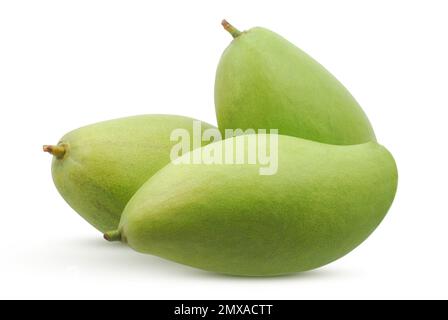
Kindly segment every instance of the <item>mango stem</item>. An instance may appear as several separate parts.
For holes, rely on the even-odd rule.
[[[223,20],[222,23],[222,25],[226,31],[227,31],[235,38],[239,37],[242,33],[242,32],[237,29],[226,20]]]
[[[63,158],[66,152],[66,150],[65,146],[61,145],[53,146],[55,145],[44,145],[43,147],[43,151],[51,154],[56,157],[56,158],[61,159]]]
[[[119,230],[115,230],[115,231],[106,232],[104,235],[104,239],[110,242],[121,241],[121,232]]]

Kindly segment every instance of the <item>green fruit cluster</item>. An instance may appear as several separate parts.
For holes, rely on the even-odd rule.
[[[256,28],[242,33],[224,20],[223,26],[235,38],[222,57],[216,74],[215,101],[219,130],[223,133],[228,129],[274,129],[279,131],[277,150],[267,143],[271,134],[256,134],[257,147],[278,153],[278,171],[271,175],[259,175],[260,164],[244,162],[231,165],[220,163],[189,164],[186,160],[216,151],[229,152],[225,145],[240,145],[249,150],[252,135],[247,134],[212,143],[206,142],[180,157],[178,163],[170,162],[170,152],[174,144],[169,138],[174,129],[184,129],[191,132],[193,119],[177,116],[148,115],[104,122],[79,129],[68,134],[56,146],[45,146],[44,150],[54,155],[52,170],[53,178],[58,190],[71,207],[96,228],[104,233],[107,240],[124,242],[137,251],[155,255],[204,270],[234,275],[255,276],[271,276],[305,271],[320,267],[344,256],[364,241],[382,221],[391,206],[397,189],[398,175],[395,161],[387,149],[377,143],[372,127],[360,106],[344,86],[322,66],[301,50],[280,36],[266,29]],[[208,124],[201,123],[203,132],[214,127]]]

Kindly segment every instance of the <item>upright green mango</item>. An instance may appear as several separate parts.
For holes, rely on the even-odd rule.
[[[44,146],[44,151],[54,154],[52,173],[54,182],[58,190],[67,203],[85,219],[96,228],[102,232],[116,228],[120,220],[121,214],[127,203],[137,190],[156,172],[170,162],[170,151],[176,143],[170,141],[171,132],[175,129],[186,129],[192,132],[194,119],[179,116],[161,115],[145,115],[114,120],[100,123],[81,128],[65,135],[56,146]],[[214,127],[205,123],[200,123],[203,131]]]
[[[235,275],[260,276],[278,275],[309,270],[325,265],[347,254],[367,238],[381,222],[393,201],[397,185],[397,169],[393,158],[387,150],[375,142],[350,146],[340,146],[324,144],[287,136],[278,136],[278,172],[273,175],[259,175],[260,165],[236,164],[169,164],[150,179],[129,202],[122,216],[119,229],[105,234],[107,240],[121,240],[139,252],[152,254],[184,264],[210,271]],[[184,160],[194,159],[223,149],[230,142],[234,145],[245,145],[245,150],[249,150],[249,136],[241,136],[214,143],[183,156]],[[263,143],[258,141],[258,150]]]
[[[278,129],[280,134],[293,136],[330,144],[345,145],[357,144],[375,140],[374,132],[367,117],[357,102],[342,84],[322,66],[307,54],[277,34],[266,29],[257,27],[245,32],[240,32],[224,20],[223,25],[235,38],[231,44],[224,52],[217,69],[215,89],[215,102],[219,129]]]

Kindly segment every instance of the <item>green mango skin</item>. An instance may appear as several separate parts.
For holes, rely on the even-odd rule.
[[[122,212],[127,203],[139,188],[154,174],[170,162],[170,149],[177,143],[169,141],[172,130],[180,128],[192,131],[194,119],[179,116],[163,115],[143,115],[104,122],[84,127],[69,133],[62,138],[58,145],[66,146],[67,150],[63,158],[53,157],[52,170],[53,180],[59,192],[70,206],[92,225],[103,233],[118,226]],[[202,131],[214,127],[202,122]]]
[[[365,113],[347,89],[331,74],[322,66],[307,54],[277,34],[266,29],[257,27],[237,36],[223,54],[217,70],[215,88],[215,103],[219,129],[278,129],[280,134],[293,136],[329,144],[344,145],[358,144],[376,140],[372,127]]]
[[[279,165],[277,174],[269,176],[259,176],[258,165],[195,164],[168,165],[151,178],[133,197],[124,211],[118,231],[106,234],[106,238],[121,240],[137,251],[152,254],[183,264],[218,273],[247,276],[271,276],[305,271],[320,267],[344,256],[365,240],[382,221],[392,203],[396,192],[398,176],[394,159],[386,149],[375,142],[350,146],[329,145],[287,136],[279,136]],[[199,153],[208,150],[213,144],[192,152]],[[247,146],[247,136],[238,136],[234,140],[244,139]]]

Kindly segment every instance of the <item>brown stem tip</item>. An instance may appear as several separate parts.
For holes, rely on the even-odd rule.
[[[117,230],[114,231],[106,232],[103,236],[105,240],[110,241],[108,242],[121,241],[121,232]]]
[[[237,29],[226,20],[225,19],[222,21],[222,25],[226,31],[227,31],[235,38],[239,37],[242,33],[242,32]]]
[[[62,145],[56,145],[58,146],[50,145],[44,145],[43,147],[43,151],[48,153],[58,158],[59,159],[63,158],[66,152],[66,148]]]

